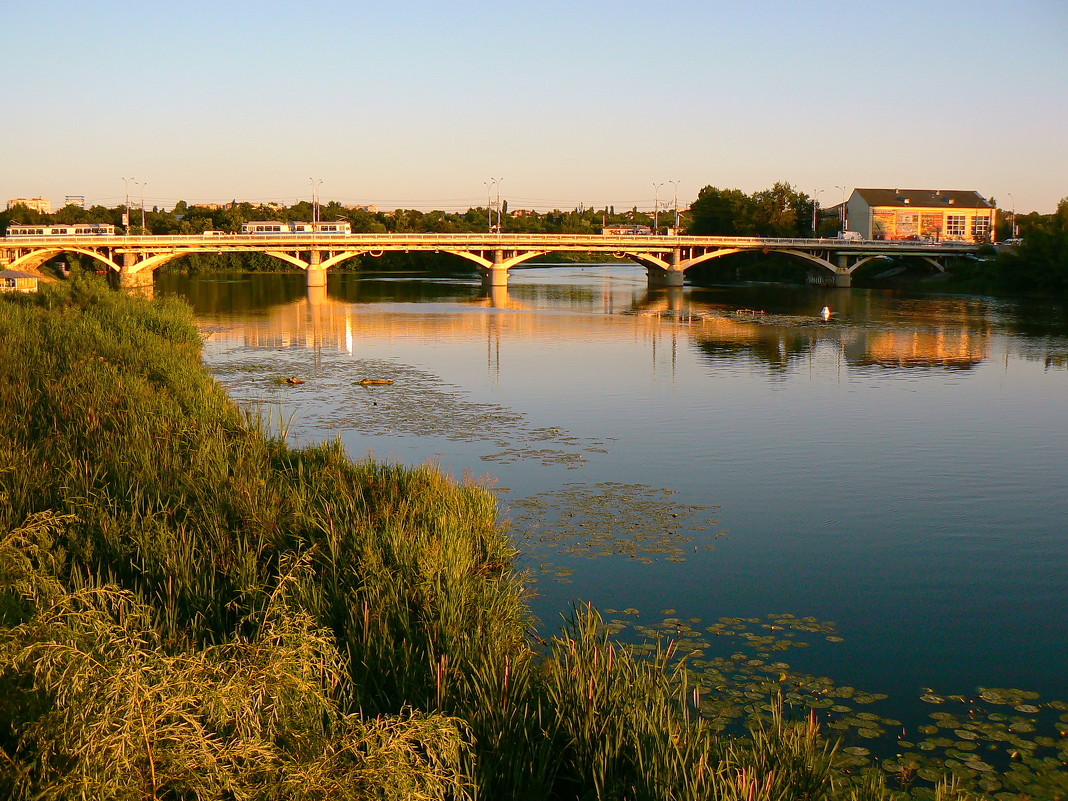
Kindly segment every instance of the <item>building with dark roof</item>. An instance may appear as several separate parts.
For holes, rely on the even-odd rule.
[[[947,190],[859,188],[854,190],[846,204],[846,226],[848,230],[859,232],[864,239],[990,242],[995,229],[996,211],[993,205],[975,191]]]
[[[36,292],[38,288],[39,276],[32,274],[3,268],[0,272],[0,292]]]

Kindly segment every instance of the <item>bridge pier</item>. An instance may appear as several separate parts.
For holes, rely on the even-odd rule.
[[[848,265],[848,257],[845,255],[838,255],[837,260],[837,267],[834,278],[834,286],[838,288],[851,288],[851,272]]]
[[[321,253],[318,251],[310,251],[308,266],[306,270],[307,282],[307,287],[325,287],[327,283],[326,270],[321,267]]]
[[[662,269],[654,267],[647,267],[647,274],[648,286],[652,288],[675,287],[680,287],[684,285],[684,271],[681,269]]]
[[[122,254],[123,259],[119,274],[119,284],[121,288],[141,290],[153,286],[153,270],[149,269],[137,271],[133,270],[139,261],[138,254],[127,252]]]
[[[493,250],[493,261],[489,266],[481,269],[483,284],[488,287],[496,287],[507,286],[508,282],[508,268],[505,264],[504,254],[502,250]]]

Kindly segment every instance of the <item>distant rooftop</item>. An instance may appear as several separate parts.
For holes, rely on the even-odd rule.
[[[870,207],[926,207],[992,208],[992,204],[975,191],[965,190],[894,189],[868,188],[859,188],[854,191],[859,194]]]

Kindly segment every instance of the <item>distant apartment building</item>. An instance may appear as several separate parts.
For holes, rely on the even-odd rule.
[[[976,191],[951,190],[855,188],[846,204],[846,230],[858,232],[864,239],[887,240],[919,240],[989,242],[995,229],[996,208]]]
[[[84,208],[86,204],[85,196],[79,195],[66,195],[64,201],[64,206],[74,206]]]
[[[15,206],[20,205],[24,206],[30,210],[49,215],[52,211],[52,205],[50,201],[42,197],[30,198],[20,198],[9,199],[6,206],[9,210]]]

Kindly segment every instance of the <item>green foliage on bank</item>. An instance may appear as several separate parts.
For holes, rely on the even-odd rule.
[[[947,289],[992,294],[1010,294],[1062,299],[1068,297],[1068,197],[1061,200],[1055,213],[1050,215],[1031,214],[1018,219],[1017,224],[1021,235],[1019,244],[985,248],[980,252],[978,260],[959,260],[940,283],[943,289]]]
[[[188,309],[175,299],[150,302],[116,294],[92,278],[78,277],[36,295],[0,299],[0,685],[0,797],[16,799],[749,799],[889,799],[903,796],[887,788],[881,772],[845,769],[812,714],[795,717],[779,703],[751,720],[749,732],[727,737],[701,716],[691,676],[669,644],[647,656],[614,642],[594,609],[579,609],[558,636],[543,644],[534,637],[512,543],[498,525],[495,497],[481,486],[455,483],[436,470],[350,461],[338,442],[293,449],[234,406],[200,364],[200,343]],[[921,791],[920,797],[958,800],[977,797],[946,783]]]

